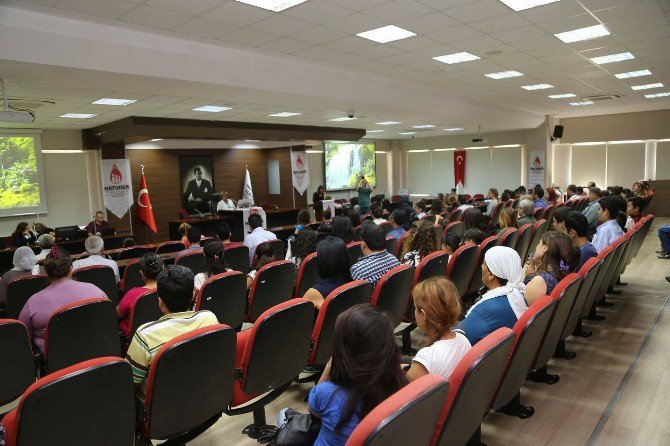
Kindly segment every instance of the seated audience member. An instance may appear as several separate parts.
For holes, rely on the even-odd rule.
[[[658,230],[658,236],[660,240],[661,244],[661,248],[655,251],[660,255],[658,257],[662,259],[670,259],[670,224],[665,224],[667,225],[661,226]]]
[[[133,247],[137,245],[136,241],[131,237],[125,237],[122,243],[122,247],[124,248]]]
[[[83,300],[95,298],[107,298],[106,294],[98,287],[89,283],[72,280],[72,259],[68,253],[54,245],[50,253],[44,261],[44,268],[51,283],[46,288],[30,297],[20,313],[19,319],[26,326],[34,344],[40,351],[44,352],[46,329],[50,318],[53,313],[63,306]]]
[[[291,261],[296,267],[299,267],[303,259],[315,251],[318,240],[316,231],[309,229],[303,229],[297,234],[293,240],[289,240],[288,247],[286,254],[285,259]]]
[[[189,245],[188,250],[201,249],[201,242],[204,238],[204,237],[200,228],[196,226],[193,226],[188,229],[187,233],[187,237]]]
[[[39,222],[35,222],[33,225],[34,232],[37,238],[41,235],[47,233],[49,233],[49,228],[43,223]]]
[[[623,235],[623,231],[617,221],[617,216],[622,209],[620,204],[618,198],[611,196],[601,198],[598,202],[599,204],[598,219],[599,225],[593,238],[592,243],[598,253],[599,253],[606,247],[612,243],[618,238]]]
[[[192,271],[182,265],[169,265],[158,274],[157,281],[158,304],[163,316],[157,321],[144,324],[137,329],[128,349],[126,358],[132,367],[133,379],[137,390],[136,395],[139,401],[143,404],[145,399],[146,391],[146,379],[154,356],[165,343],[180,335],[205,327],[218,324],[216,316],[211,312],[206,310],[195,312],[190,310],[193,303],[194,276]]]
[[[425,220],[417,222],[417,226],[411,232],[405,240],[403,252],[402,263],[414,266],[418,266],[422,258],[433,252],[439,251],[440,247],[440,241],[436,231],[431,223]]]
[[[457,197],[459,205],[457,209],[464,211],[469,208],[472,208],[473,206],[469,204],[467,204],[467,199],[465,195],[461,194],[460,193]]]
[[[642,216],[642,211],[644,207],[644,201],[641,197],[637,196],[632,197],[627,199],[627,206],[626,213],[631,218],[632,224],[626,226],[626,230],[631,229],[634,224],[638,223]]]
[[[504,208],[500,213],[498,224],[499,228],[496,235],[502,235],[506,231],[511,228],[517,228],[517,211],[512,208]]]
[[[628,227],[632,228],[634,224],[631,217],[626,213],[627,205],[627,200],[617,194],[618,195],[611,195],[616,199],[619,204],[619,208],[620,210],[616,218],[617,222],[623,231],[626,232]]]
[[[599,188],[593,187],[588,190],[588,194],[589,202],[585,209],[582,212],[586,217],[589,224],[589,228],[590,234],[594,233],[596,228],[598,225],[598,215],[600,207],[599,203],[599,199],[603,196],[601,191]]]
[[[442,224],[443,218],[440,214],[443,212],[443,204],[441,200],[435,199],[431,202],[431,206],[430,215],[436,216],[435,217],[435,219],[434,226],[438,226]]]
[[[419,350],[412,360],[412,364],[406,375],[412,381],[429,373],[441,376],[445,381],[449,377],[462,357],[466,354],[471,347],[470,342],[463,334],[452,331],[458,321],[461,310],[460,298],[455,285],[444,277],[432,277],[417,284],[413,289],[412,294],[415,310],[415,319],[419,328],[427,337],[429,345]]]
[[[437,193],[435,197],[435,198],[440,200],[441,201],[445,200],[444,199],[444,193]]]
[[[442,250],[451,256],[457,250],[461,243],[461,239],[456,234],[452,233],[447,233],[442,236]]]
[[[485,219],[482,213],[479,209],[471,207],[465,210],[462,215],[461,221],[463,222],[465,230],[472,229],[478,229],[486,233],[487,231],[487,224]]]
[[[393,229],[386,234],[387,237],[392,237],[398,239],[406,232],[402,226],[405,221],[405,212],[399,209],[395,209],[391,214],[389,218],[389,221]]]
[[[187,235],[188,231],[191,227],[188,223],[181,223],[179,227],[178,228],[178,232],[182,235],[181,242],[185,247],[186,249],[190,247],[190,243],[189,243]]]
[[[548,204],[544,197],[545,192],[541,186],[538,185],[533,188],[532,192],[532,196],[534,201],[534,207],[537,208],[545,208]]]
[[[506,191],[502,193],[500,197],[500,201],[505,202],[509,201],[511,197],[512,194],[509,192]]]
[[[232,243],[231,240],[231,229],[228,223],[223,222],[216,226],[216,234],[220,242],[224,245]]]
[[[158,255],[154,253],[146,253],[140,258],[139,263],[140,274],[145,285],[138,287],[133,287],[126,292],[120,300],[116,308],[116,314],[119,321],[119,328],[126,337],[129,337],[131,328],[130,323],[130,317],[131,311],[140,296],[148,292],[156,291],[156,281],[159,273],[165,267],[162,258]]]
[[[572,209],[566,206],[561,206],[553,212],[551,224],[552,224],[552,229],[563,232],[566,232],[564,224],[565,218],[568,212],[572,212]]]
[[[25,222],[21,222],[17,224],[15,231],[11,235],[12,244],[17,247],[31,245],[35,244],[37,239],[35,235],[32,231],[29,223]]]
[[[447,195],[449,196],[445,197],[444,203],[444,207],[450,210],[450,211],[453,210],[454,206],[458,206],[458,200],[456,195]]]
[[[351,209],[347,210],[347,216],[351,221],[353,227],[355,228],[361,225],[361,217],[359,213],[354,209]]]
[[[489,199],[486,210],[483,215],[490,216],[491,216],[492,212],[499,202],[499,197],[498,190],[495,188],[490,188],[487,197]]]
[[[526,192],[522,192],[521,189],[517,188],[516,190],[515,188],[512,198],[515,200],[520,200],[522,195]]]
[[[94,220],[90,221],[85,228],[88,236],[95,235],[101,235],[103,231],[110,228],[108,222],[104,220],[104,216],[103,212],[99,211],[95,213]]]
[[[568,201],[573,201],[582,197],[580,193],[579,195],[576,185],[572,184],[567,187],[566,195],[567,194]]]
[[[321,280],[305,292],[303,298],[310,301],[314,305],[315,309],[319,310],[325,299],[330,293],[338,287],[351,281],[349,256],[346,246],[342,240],[333,236],[328,236],[316,244],[318,274]]]
[[[230,210],[234,210],[236,206],[235,205],[232,199],[229,198],[229,195],[227,191],[222,191],[220,194],[220,200],[217,204],[217,212],[219,211]]]
[[[294,234],[298,234],[302,230],[307,227],[308,227],[311,222],[311,218],[307,209],[301,209],[298,213],[297,218],[297,222]]]
[[[195,275],[194,280],[194,289],[199,292],[205,282],[205,281],[214,276],[232,270],[226,267],[225,263],[224,248],[223,244],[217,240],[211,240],[203,249],[203,255],[204,271]]]
[[[534,204],[532,200],[524,199],[519,202],[518,210],[517,208],[518,214],[517,223],[518,227],[528,224],[534,225],[538,221],[533,217],[534,209]]]
[[[266,265],[274,261],[274,252],[273,248],[270,244],[262,243],[256,247],[255,254],[255,260],[251,266],[251,270],[247,275],[247,289],[251,288],[257,272],[261,267]]]
[[[332,212],[330,208],[329,207],[323,210],[323,219],[322,223],[318,226],[317,231],[318,232],[324,232],[331,233],[333,229],[332,224]]]
[[[577,186],[577,192],[579,196],[578,198],[581,198],[588,197],[588,188],[585,189],[583,186]]]
[[[524,297],[525,291],[521,261],[517,252],[509,247],[499,246],[494,246],[487,251],[482,266],[482,281],[488,290],[477,303],[472,306],[464,318],[458,325],[456,330],[464,334],[473,346],[486,336],[501,327],[513,328],[518,319],[528,308]]]
[[[308,399],[308,409],[312,415],[323,420],[315,446],[344,446],[359,421],[383,401],[406,385],[407,379],[400,366],[400,352],[393,333],[394,325],[388,313],[378,307],[368,304],[359,304],[342,313],[338,318],[335,325],[333,353],[317,385],[311,389]],[[280,415],[281,423],[284,417]]]
[[[362,240],[361,245],[363,256],[350,268],[352,280],[363,280],[372,283],[374,286],[382,276],[387,272],[400,264],[397,258],[386,251],[386,242],[383,229],[371,222],[366,222],[362,227],[361,236]]]
[[[418,202],[414,205],[414,207],[415,215],[416,219],[421,219],[426,216],[426,210],[427,206],[425,202],[422,200]]]
[[[26,246],[23,246],[16,249],[13,254],[13,268],[3,274],[0,278],[0,307],[5,307],[7,299],[7,287],[10,282],[21,277],[39,274],[39,265],[36,265],[36,257],[32,249]]]
[[[251,231],[244,241],[244,245],[249,248],[250,264],[253,259],[253,256],[256,250],[256,247],[265,241],[276,240],[277,236],[273,233],[263,228],[263,221],[261,216],[257,214],[251,214],[248,219],[248,224],[251,230]]]
[[[527,194],[527,190],[525,186],[521,185],[517,190],[523,195]]]
[[[372,221],[376,224],[379,225],[388,221],[383,218],[382,217],[383,213],[383,209],[381,205],[378,203],[373,203],[371,206],[371,211],[373,219]]]
[[[585,216],[579,212],[571,210],[565,214],[562,229],[557,229],[568,234],[572,240],[574,247],[580,250],[580,259],[574,270],[577,273],[585,263],[591,258],[597,256],[597,252],[591,243],[587,240],[588,223]]]
[[[593,181],[587,183],[586,188],[588,189],[596,187],[596,185]]]
[[[89,236],[85,242],[85,249],[88,254],[87,257],[74,261],[72,265],[73,271],[89,266],[100,265],[111,267],[114,272],[117,284],[120,280],[118,264],[114,260],[108,259],[102,256],[104,249],[104,242],[102,238],[98,236]]]
[[[557,283],[573,270],[579,262],[579,253],[573,245],[571,238],[565,233],[557,231],[546,231],[525,266],[525,280],[526,290],[525,295],[527,303],[530,306],[542,296],[551,294]]]
[[[347,217],[338,216],[333,219],[332,230],[332,235],[343,240],[347,244],[353,242],[355,234],[353,226],[351,220]]]
[[[36,261],[44,260],[49,253],[52,246],[54,245],[55,241],[54,237],[47,233],[44,233],[39,236],[37,240],[37,244],[41,249],[40,253],[36,255]]]
[[[559,197],[556,191],[553,187],[549,187],[548,189],[547,187],[547,204],[550,205],[554,205],[554,206],[559,203]]]
[[[476,245],[480,245],[486,237],[484,233],[480,230],[476,229],[469,229],[463,233],[462,242],[463,245],[473,244]]]
[[[632,189],[633,193],[638,196],[644,197],[648,195],[648,185],[649,184],[644,181],[638,181],[633,184]]]

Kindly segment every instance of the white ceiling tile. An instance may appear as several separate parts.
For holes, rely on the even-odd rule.
[[[320,26],[316,26],[290,35],[291,39],[297,40],[317,45],[322,44],[347,37],[347,34],[341,32]]]
[[[457,48],[467,51],[475,51],[482,48],[493,47],[498,45],[502,45],[502,42],[488,35],[480,36],[454,42],[451,45]]]
[[[372,59],[376,59],[389,56],[403,52],[403,50],[393,47],[386,45],[378,45],[373,47],[355,51],[355,55],[356,54],[362,57]]]
[[[517,14],[509,14],[507,15],[474,22],[468,25],[482,32],[490,34],[503,31],[513,30],[530,25],[530,22]]]
[[[239,27],[243,27],[272,16],[274,13],[263,9],[251,6],[235,1],[229,1],[211,10],[207,14],[207,18],[213,20]]]
[[[355,52],[361,50],[377,47],[379,45],[369,40],[361,38],[357,36],[350,36],[342,39],[337,40],[324,44],[324,46],[335,49],[347,52]]]
[[[351,15],[330,20],[324,23],[323,26],[351,35],[385,26],[388,24],[361,13],[357,13]]]
[[[548,36],[548,33],[534,25],[530,25],[515,29],[490,34],[495,38],[503,42],[509,43],[524,40],[529,40]]]
[[[426,37],[418,36],[410,38],[392,42],[387,45],[404,50],[415,50],[428,48],[435,47],[441,45],[441,42]]]
[[[340,6],[336,4],[330,3],[324,0],[309,0],[298,7],[290,8],[282,12],[282,14],[293,18],[306,21],[315,24],[321,24],[331,20],[351,15],[355,12],[351,9]]]
[[[59,0],[23,0],[25,4],[26,3],[41,5],[46,6],[54,6],[57,2]]]
[[[330,3],[344,7],[353,10],[358,11],[362,11],[366,9],[372,8],[389,2],[391,0],[367,0],[363,1],[357,0],[326,0]]]
[[[454,7],[463,5],[468,3],[472,0],[417,0],[418,2],[430,7],[436,10],[442,10]]]
[[[663,14],[663,12],[656,1],[643,1],[639,2],[629,2],[625,4],[596,11],[594,13],[598,19],[605,23],[615,21],[631,19],[646,16],[646,15]]]
[[[121,0],[113,2],[106,0],[90,0],[86,1],[74,0],[59,0],[54,6],[61,9],[72,11],[97,17],[115,19],[122,16],[137,6],[137,4],[129,1]]]
[[[280,14],[277,14],[248,26],[249,29],[279,36],[284,36],[308,29],[314,26],[311,23],[285,16]]]
[[[617,34],[617,37],[623,42],[629,44],[633,42],[646,42],[649,40],[670,36],[670,26],[664,26],[652,27],[635,31]],[[666,46],[666,57],[670,50]]]
[[[439,12],[428,14],[409,20],[398,23],[400,27],[411,30],[421,35],[447,28],[460,25],[459,22]]]
[[[444,12],[451,17],[456,19],[464,23],[468,23],[500,16],[506,15],[510,13],[510,9],[499,1],[497,0],[480,0],[478,1],[470,2],[466,4],[445,10]]]
[[[260,46],[268,43],[277,38],[276,36],[245,28],[224,36],[221,40],[248,46]]]
[[[580,5],[578,1],[570,0],[564,0],[537,7],[521,11],[518,14],[524,17],[534,23],[541,23],[547,21],[583,14],[587,11]]]
[[[556,19],[538,24],[539,27],[551,34],[554,34],[573,30],[596,25],[600,24],[589,14],[584,14],[574,16],[564,19]]]
[[[668,20],[664,14],[658,14],[635,18],[631,18],[613,22],[606,23],[606,27],[613,33],[616,34],[640,30],[660,26],[667,26]]]
[[[195,16],[200,15],[222,4],[225,0],[189,0],[186,2],[182,0],[146,0],[144,4],[162,9],[173,11]],[[116,1],[112,1],[106,0],[110,3],[116,3]]]
[[[426,36],[437,41],[445,43],[449,43],[482,35],[482,33],[466,25],[457,26],[426,34]]]
[[[514,42],[509,44],[519,50],[523,51],[532,49],[543,48],[556,48],[564,45],[558,39],[553,36],[546,36],[548,37],[543,37]]]
[[[160,9],[148,6],[140,5],[120,18],[121,20],[139,25],[147,26],[164,29],[171,29],[180,24],[185,22],[191,18],[191,16],[184,14]]]
[[[239,30],[239,28],[218,22],[208,20],[198,17],[192,19],[175,27],[174,31],[180,32],[197,36],[199,37],[217,39],[225,35]]]
[[[278,38],[264,45],[262,48],[283,53],[292,53],[306,48],[311,46],[311,44],[287,38]]]
[[[365,14],[389,24],[395,24],[404,21],[410,20],[431,13],[432,9],[413,0],[395,0],[395,1],[373,8],[365,10]]]

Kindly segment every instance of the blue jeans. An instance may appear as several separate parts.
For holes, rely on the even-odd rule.
[[[658,235],[660,239],[663,251],[667,252],[665,253],[670,253],[670,225],[665,225],[667,226],[660,227],[658,231]]]

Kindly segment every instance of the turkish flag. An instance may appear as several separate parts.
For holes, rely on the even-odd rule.
[[[157,228],[153,212],[146,181],[144,173],[142,173],[140,185],[140,188],[137,199],[137,216],[155,233],[157,233]]]
[[[466,151],[460,150],[462,151],[454,151],[454,170],[455,186],[457,190],[457,193],[461,193],[465,185],[466,154]]]

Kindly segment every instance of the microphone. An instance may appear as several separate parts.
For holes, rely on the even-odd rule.
[[[204,217],[204,213],[203,215],[197,207],[193,209],[198,213],[198,215],[202,218]]]

